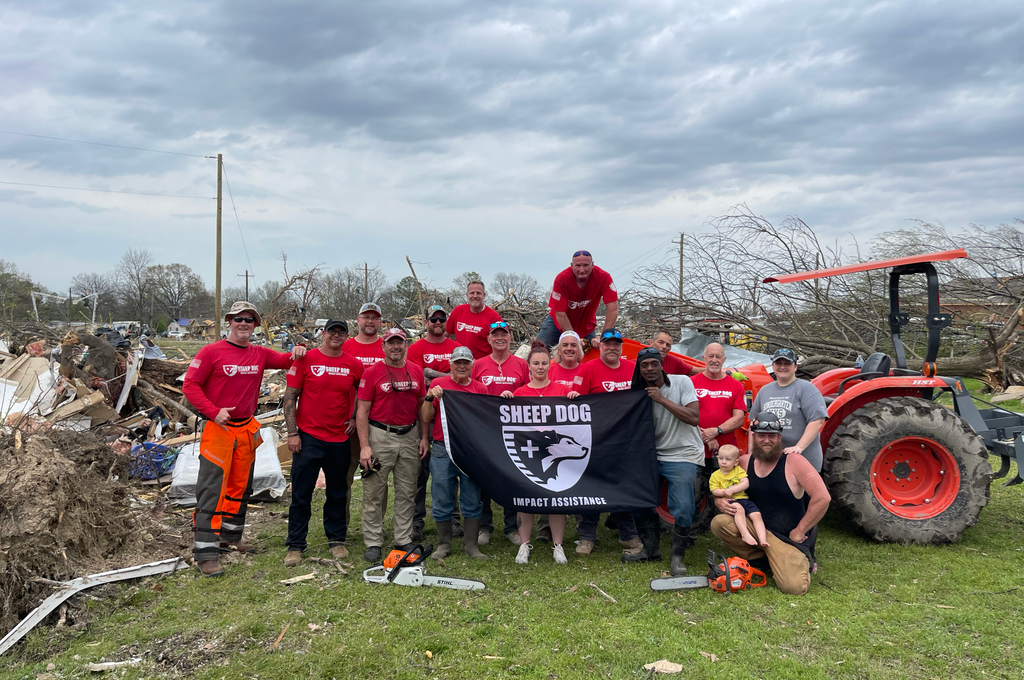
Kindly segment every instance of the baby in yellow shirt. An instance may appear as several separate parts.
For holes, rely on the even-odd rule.
[[[752,546],[770,547],[767,541],[766,529],[759,508],[750,500],[745,492],[750,485],[746,473],[738,464],[740,453],[738,447],[731,445],[724,445],[719,448],[717,456],[719,467],[710,477],[710,487],[713,496],[720,498],[730,498],[730,503],[736,506],[737,513],[733,516],[737,528],[744,542]],[[757,539],[751,534],[745,518],[749,518],[754,527]]]

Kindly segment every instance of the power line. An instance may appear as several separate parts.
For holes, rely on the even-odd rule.
[[[228,180],[226,168],[226,164],[222,163],[222,170],[224,175],[225,183],[228,189],[233,211],[235,215],[241,240],[242,240],[243,247],[249,266],[249,270],[253,272],[254,283],[255,281],[255,271],[251,263],[245,242],[236,207],[234,202],[229,180]]]
[[[170,194],[142,192],[107,190],[91,188],[72,187],[49,185],[44,185],[25,183],[4,181],[0,181],[0,184],[31,187],[86,191],[108,193],[167,197],[208,200],[216,200],[216,197],[206,197]]]
[[[649,251],[631,260],[624,264],[610,270],[613,273],[622,271],[631,264],[642,258],[645,260],[662,248],[672,242],[670,238],[669,240],[659,244]]]
[[[151,149],[119,145],[63,138],[11,131],[0,130],[0,133],[21,136],[52,140],[116,148],[157,153],[199,158],[211,158],[211,156],[200,155],[169,151]]]

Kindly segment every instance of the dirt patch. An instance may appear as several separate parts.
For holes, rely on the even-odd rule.
[[[127,479],[128,459],[113,452],[102,440],[90,434],[53,431],[26,436],[18,447],[13,436],[0,437],[0,629],[8,629],[53,591],[51,586],[36,582],[36,577],[60,581],[117,567],[111,566],[118,556],[145,548],[147,541],[155,538],[131,506],[135,501]]]

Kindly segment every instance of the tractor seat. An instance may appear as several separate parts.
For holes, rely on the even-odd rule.
[[[887,354],[878,352],[872,354],[865,360],[860,372],[862,374],[881,374],[881,376],[888,376],[891,368],[891,359]]]

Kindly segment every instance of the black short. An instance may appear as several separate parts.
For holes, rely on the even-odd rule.
[[[741,505],[744,509],[747,515],[754,513],[759,513],[760,511],[754,502],[748,499],[734,499],[729,501],[732,503],[737,503]]]

